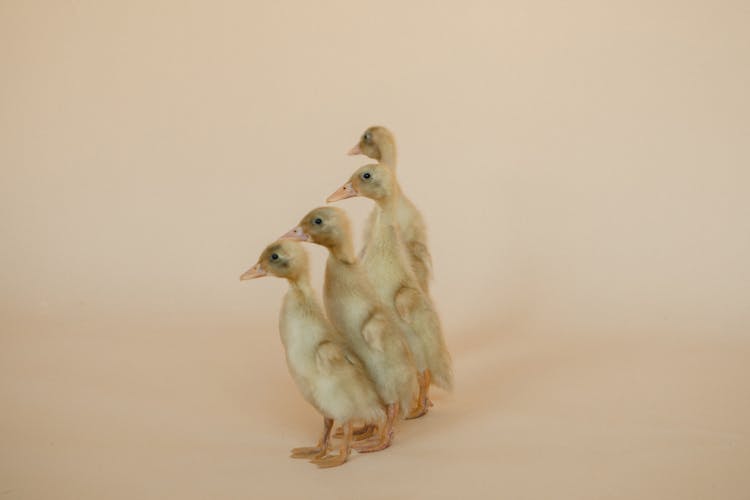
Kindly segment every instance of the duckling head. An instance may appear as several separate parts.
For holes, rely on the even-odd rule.
[[[308,272],[309,264],[307,252],[303,249],[301,244],[290,240],[280,240],[271,244],[265,248],[258,261],[253,267],[241,275],[240,280],[248,280],[262,277],[270,275],[294,281]]]
[[[309,241],[330,248],[338,246],[343,242],[348,241],[351,237],[351,231],[350,222],[344,211],[335,207],[318,207],[305,215],[297,226],[282,236],[282,239],[289,239],[301,241]]]
[[[396,178],[392,169],[384,164],[372,164],[361,167],[350,177],[349,181],[328,197],[326,201],[329,203],[357,196],[363,196],[378,201],[382,201],[396,194],[398,189]]]
[[[371,126],[363,133],[356,145],[349,150],[348,155],[355,155],[362,154],[379,161],[381,160],[385,151],[390,151],[395,149],[395,140],[393,135],[387,128],[380,126]]]

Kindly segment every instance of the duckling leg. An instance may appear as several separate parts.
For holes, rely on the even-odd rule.
[[[391,445],[393,438],[393,428],[396,418],[399,413],[399,403],[393,403],[386,406],[386,420],[385,424],[380,426],[380,431],[379,436],[353,444],[354,449],[361,453],[380,451],[387,448]]]
[[[374,424],[366,424],[361,427],[353,429],[353,440],[358,441],[371,437],[377,429],[377,426]],[[344,430],[342,425],[334,432],[333,437],[336,438],[342,438],[344,435]]]
[[[410,419],[418,418],[425,415],[428,412],[429,408],[432,404],[428,397],[429,388],[431,381],[431,375],[429,369],[427,369],[417,375],[419,386],[419,393],[416,405],[405,418]]]
[[[327,452],[332,428],[334,423],[333,419],[327,418],[324,417],[324,426],[323,433],[316,447],[301,447],[293,449],[290,456],[292,458],[316,458],[325,456]]]
[[[435,405],[433,403],[429,398],[429,391],[431,384],[431,371],[427,368],[424,373],[425,395],[425,406],[429,408]]]
[[[351,451],[352,429],[352,422],[348,422],[341,427],[343,427],[344,435],[340,450],[338,455],[333,455],[317,457],[310,461],[322,468],[328,468],[341,465],[347,461]]]
[[[359,441],[370,438],[375,433],[377,429],[377,425],[373,424],[367,424],[353,431],[353,438],[355,441]]]

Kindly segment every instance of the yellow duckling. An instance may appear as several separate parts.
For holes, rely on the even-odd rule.
[[[402,195],[398,200],[396,207],[397,218],[403,240],[410,263],[421,287],[425,292],[429,292],[429,283],[432,273],[432,261],[428,246],[426,225],[421,214],[412,202]],[[365,131],[358,142],[347,154],[352,155],[362,154],[376,160],[380,163],[388,165],[395,170],[397,166],[397,150],[394,136],[389,130],[381,126],[372,126]],[[362,251],[363,255],[371,239],[371,230],[375,215],[374,210],[365,223],[364,236],[365,245]]]
[[[396,317],[380,301],[355,254],[352,241],[349,219],[342,210],[334,207],[320,207],[309,212],[296,227],[282,237],[320,244],[329,250],[324,283],[324,304],[329,318],[334,325],[346,338],[352,349],[363,361],[381,399],[386,405],[386,420],[384,425],[380,425],[379,435],[355,445],[359,452],[376,451],[389,447],[393,437],[393,426],[398,415],[405,416],[419,392],[415,366]]]
[[[363,154],[381,163],[385,163],[395,169],[397,161],[397,150],[394,136],[387,128],[380,126],[370,126],[362,135],[356,145],[349,150],[348,155],[355,155]]]
[[[346,462],[350,454],[352,435],[352,424],[354,420],[370,423],[381,421],[385,416],[383,405],[363,365],[356,355],[348,349],[345,340],[326,319],[310,283],[308,257],[301,244],[291,241],[276,241],[263,251],[257,264],[241,276],[242,281],[269,275],[285,278],[289,283],[289,290],[284,298],[280,314],[280,334],[285,350],[288,369],[305,400],[315,407],[324,416],[324,431],[316,447],[293,448],[291,456],[295,458],[312,458],[312,462],[323,468],[338,466]],[[327,455],[330,436],[334,421],[340,423],[344,430],[344,438],[338,455]]]
[[[364,196],[374,200],[377,204],[369,243],[362,261],[370,279],[384,303],[390,305],[411,328],[407,338],[419,372],[420,391],[417,406],[408,416],[415,418],[424,415],[430,406],[429,387],[431,383],[446,389],[452,389],[452,375],[451,360],[445,343],[439,318],[428,294],[420,286],[407,257],[398,226],[398,212],[399,200],[404,199],[394,171],[387,165],[382,163],[365,166],[357,170],[347,183],[329,197],[327,201],[332,202],[356,196]]]

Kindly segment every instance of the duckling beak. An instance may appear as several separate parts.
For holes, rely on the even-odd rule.
[[[262,269],[260,263],[258,263],[240,276],[241,281],[253,279],[262,277],[267,275],[266,271]]]
[[[327,198],[325,201],[329,203],[353,197],[360,195],[353,186],[352,182],[348,182]]]
[[[285,239],[301,241],[310,241],[310,236],[306,233],[305,233],[301,226],[297,226],[280,237],[279,239]]]
[[[360,147],[358,142],[356,145],[349,150],[347,154],[351,156],[356,155],[362,154]]]

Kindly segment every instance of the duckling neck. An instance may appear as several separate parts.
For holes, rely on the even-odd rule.
[[[397,165],[397,153],[395,144],[389,143],[391,144],[383,144],[379,146],[380,159],[378,159],[380,163],[383,163],[389,166],[395,170]]]
[[[306,272],[288,280],[290,289],[292,291],[296,291],[300,293],[305,297],[314,297],[313,289],[311,285],[310,276],[309,272]]]
[[[292,374],[305,372],[309,355],[313,351],[312,346],[321,341],[327,329],[319,327],[325,324],[325,317],[322,308],[310,284],[309,273],[302,277],[293,277],[288,280],[289,289],[284,299],[280,313],[280,329],[281,339],[286,351],[287,362]]]
[[[335,259],[340,261],[346,264],[352,264],[356,262],[356,256],[351,239],[340,242],[336,244],[329,247],[329,252]]]
[[[398,187],[394,187],[389,195],[376,200],[376,202],[381,211],[382,216],[384,216],[386,220],[395,219],[397,214],[398,202],[400,195],[400,191]]]

